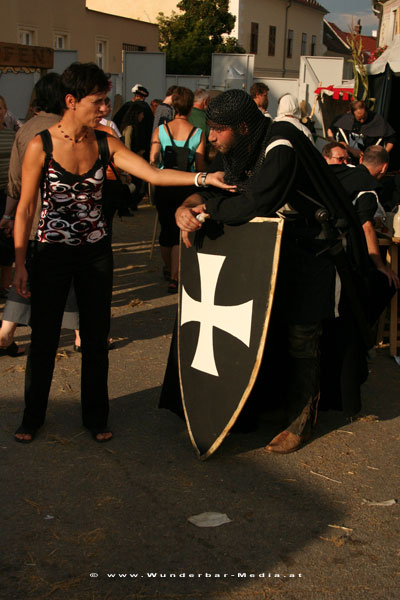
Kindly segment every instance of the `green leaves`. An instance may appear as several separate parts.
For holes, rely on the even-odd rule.
[[[173,12],[169,18],[160,12],[157,19],[160,32],[160,50],[166,52],[167,58],[167,72],[178,74],[209,74],[211,70],[211,56],[213,52],[230,52],[245,53],[244,49],[239,46],[236,38],[228,37],[235,24],[235,18],[229,11],[229,0],[181,0],[176,6],[183,12],[178,14]]]

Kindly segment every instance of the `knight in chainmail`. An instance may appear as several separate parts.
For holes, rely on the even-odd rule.
[[[361,229],[351,206],[347,206],[343,189],[327,168],[324,160],[305,136],[292,125],[286,122],[275,123],[263,116],[249,95],[240,90],[228,90],[213,100],[207,110],[207,121],[210,128],[209,140],[219,152],[226,181],[237,185],[238,193],[234,194],[207,191],[192,196],[177,210],[176,218],[181,230],[188,232],[201,228],[195,215],[203,211],[215,221],[232,225],[247,222],[256,216],[273,217],[278,213],[284,217],[285,223],[273,311],[267,344],[274,355],[274,343],[280,345],[288,359],[279,361],[283,371],[274,392],[271,378],[264,387],[264,397],[279,395],[286,407],[287,425],[266,447],[268,452],[287,453],[296,450],[310,437],[316,422],[317,408],[320,395],[320,343],[323,322],[338,317],[341,280],[328,250],[330,243],[323,234],[323,226],[313,217],[319,207],[327,207],[331,219],[346,231],[347,248],[351,248],[352,261],[360,272],[367,266],[368,257]],[[350,375],[356,382],[350,398],[343,396],[340,401],[348,415],[360,411],[360,397],[353,393],[366,377],[365,352],[360,352],[363,358],[358,365],[354,359]],[[359,332],[348,335],[358,344]],[[351,355],[351,345],[347,344],[347,349]],[[279,332],[274,339],[274,329]],[[338,371],[336,378],[342,377]]]

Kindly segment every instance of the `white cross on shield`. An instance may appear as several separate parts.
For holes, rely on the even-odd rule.
[[[199,337],[196,350],[191,367],[214,376],[219,376],[214,356],[213,339],[213,328],[217,327],[242,341],[248,347],[250,340],[253,305],[253,300],[238,305],[226,306],[214,305],[215,293],[220,272],[226,256],[198,253],[201,290],[201,301],[197,301],[190,297],[182,285],[181,316],[181,326],[194,320],[200,323]]]

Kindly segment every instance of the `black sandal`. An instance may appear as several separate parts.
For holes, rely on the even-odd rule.
[[[36,432],[37,430],[25,426],[25,425],[21,424],[14,434],[14,438],[16,442],[25,444],[30,443],[35,439]],[[30,439],[20,438],[16,437],[17,434],[30,435],[31,437]]]
[[[5,356],[7,355],[11,357],[16,357],[21,356],[25,354],[25,350],[24,348],[20,349],[20,347],[14,342],[12,342],[9,346],[5,347],[0,347],[0,356]]]
[[[109,339],[108,342],[108,351],[115,349],[116,346],[114,341],[111,339]],[[74,344],[74,351],[80,353],[82,352],[81,346],[76,344]]]
[[[178,292],[178,281],[174,279],[170,279],[170,282],[167,289],[169,294],[170,293],[172,294]]]

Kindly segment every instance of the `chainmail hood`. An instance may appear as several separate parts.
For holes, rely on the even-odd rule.
[[[244,190],[247,186],[248,180],[260,167],[263,161],[271,120],[265,117],[259,109],[254,101],[245,91],[233,89],[222,93],[210,102],[206,112],[207,122],[210,127],[220,128],[231,127],[235,136],[235,144],[229,152],[223,155],[223,159],[226,183],[237,184],[239,190]]]

